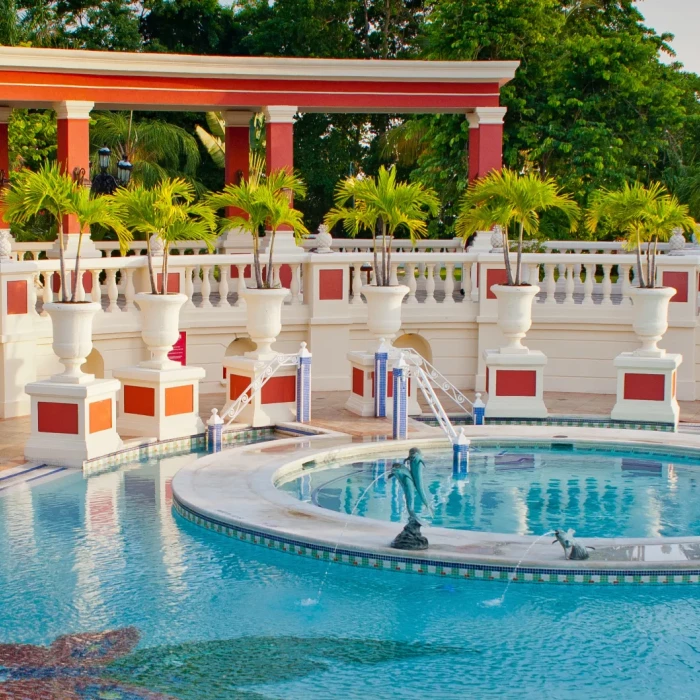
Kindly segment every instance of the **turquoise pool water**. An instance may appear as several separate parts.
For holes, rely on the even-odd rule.
[[[557,448],[495,447],[477,446],[470,451],[468,473],[455,473],[451,450],[425,452],[425,479],[434,500],[435,517],[425,516],[426,522],[443,527],[524,535],[538,535],[557,528],[574,529],[578,537],[627,537],[700,536],[700,456],[683,457],[617,450],[596,451],[568,444]],[[299,499],[335,511],[368,517],[398,522],[406,518],[403,495],[395,479],[380,478],[390,470],[392,459],[380,459],[372,461],[334,464],[299,475],[277,486]],[[360,501],[361,494],[379,477]]]
[[[164,458],[88,478],[78,474],[29,488],[13,488],[0,498],[0,699],[41,698],[123,700],[177,698],[181,700],[379,698],[610,698],[697,697],[697,675],[700,671],[700,602],[696,588],[590,588],[527,584],[512,585],[502,605],[488,605],[505,590],[501,584],[469,581],[447,581],[332,565],[319,600],[318,591],[328,565],[234,541],[198,528],[173,515],[169,482],[190,456]]]

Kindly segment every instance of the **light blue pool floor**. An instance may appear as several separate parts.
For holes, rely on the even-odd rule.
[[[504,591],[503,584],[452,581],[332,566],[319,597],[327,565],[230,540],[184,522],[171,513],[170,479],[189,457],[170,457],[88,478],[77,474],[52,483],[14,489],[0,499],[0,698],[177,698],[190,700],[242,698],[476,698],[489,697],[546,698],[697,697],[697,675],[700,670],[700,601],[694,588],[614,589],[520,584],[511,586],[502,605],[493,604]]]

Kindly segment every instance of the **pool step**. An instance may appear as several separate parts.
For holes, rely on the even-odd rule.
[[[49,466],[44,464],[27,463],[7,470],[0,471],[0,493],[11,489],[22,484],[32,483],[46,478],[53,475],[71,471],[64,467]]]

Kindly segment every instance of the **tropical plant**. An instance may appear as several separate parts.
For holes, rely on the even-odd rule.
[[[184,129],[174,124],[155,119],[134,119],[133,112],[103,112],[94,114],[90,132],[92,144],[95,149],[106,145],[120,157],[125,156],[133,165],[132,178],[136,183],[151,187],[165,178],[182,178],[193,182],[200,160],[200,154],[196,139]],[[99,160],[94,158],[95,164]]]
[[[221,112],[206,112],[205,117],[209,132],[199,124],[195,125],[195,133],[216,166],[224,169],[226,148],[225,139],[225,121]],[[252,122],[250,152],[256,156],[265,157],[265,138],[264,117],[262,113],[257,113],[254,117]]]
[[[331,228],[342,220],[346,233],[355,237],[363,228],[372,232],[375,276],[377,286],[390,286],[391,250],[394,236],[400,231],[406,231],[413,242],[427,233],[427,218],[438,215],[439,201],[434,191],[418,183],[397,182],[396,169],[380,166],[377,177],[352,176],[338,183],[335,196],[335,205],[325,217],[326,224]],[[381,265],[377,248],[379,240],[381,248]]]
[[[78,245],[73,279],[71,286],[70,301],[76,301],[76,292],[80,269],[80,256],[83,235],[89,231],[91,225],[98,225],[113,228],[122,244],[128,239],[128,234],[113,216],[111,202],[105,198],[92,199],[88,190],[76,182],[55,163],[44,163],[38,171],[20,170],[13,175],[10,187],[4,191],[3,200],[5,210],[4,218],[12,223],[27,224],[40,215],[46,216],[55,222],[58,234],[61,295],[62,302],[68,301],[66,278],[64,222],[65,217],[74,216],[79,224]]]
[[[647,187],[638,182],[631,184],[627,183],[619,190],[601,190],[593,195],[585,218],[586,228],[592,235],[600,229],[621,232],[626,236],[628,247],[635,249],[639,284],[641,288],[655,288],[657,244],[659,240],[667,240],[676,227],[688,231],[694,230],[695,222],[690,215],[688,206],[680,203],[676,197],[668,193],[662,184],[654,182]],[[646,266],[642,265],[642,248],[646,243]]]
[[[205,201],[196,201],[196,195],[193,185],[180,178],[166,178],[150,189],[140,184],[134,184],[118,190],[111,198],[113,202],[113,211],[125,228],[144,236],[146,241],[151,294],[167,294],[168,267],[171,244],[178,241],[192,241],[203,242],[209,251],[213,250],[216,239],[216,213]],[[159,293],[154,269],[151,236],[156,236],[163,244],[162,279]]]
[[[496,226],[502,227],[504,259],[508,286],[517,286],[521,284],[521,276],[523,243],[525,235],[535,237],[539,230],[541,213],[555,209],[561,211],[567,219],[571,230],[575,229],[579,214],[579,207],[568,194],[562,192],[553,178],[544,178],[533,172],[523,174],[507,169],[500,171],[493,171],[470,186],[462,196],[456,226],[457,234],[466,239],[478,230],[490,230]],[[512,227],[517,234],[517,250],[515,276],[510,261],[510,245],[509,232]]]
[[[260,156],[251,155],[248,179],[244,178],[238,183],[227,185],[222,191],[211,196],[209,200],[209,205],[215,209],[225,208],[232,211],[230,215],[221,219],[221,229],[234,228],[251,234],[253,240],[254,274],[257,288],[269,288],[273,285],[272,272],[274,241],[277,230],[282,226],[291,227],[297,239],[309,233],[302,221],[302,214],[291,205],[290,196],[304,197],[306,193],[306,186],[298,175],[283,168],[265,175],[265,162]],[[267,222],[271,227],[271,236],[266,274],[263,278],[260,256],[260,230]]]

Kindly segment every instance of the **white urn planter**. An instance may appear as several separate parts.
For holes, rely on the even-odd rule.
[[[629,291],[633,304],[633,329],[643,346],[635,351],[633,355],[647,357],[662,357],[666,352],[656,346],[661,339],[668,328],[668,314],[670,299],[676,294],[676,289],[670,287],[650,288],[634,288]]]
[[[179,365],[167,357],[179,337],[179,318],[180,310],[187,300],[187,296],[183,294],[170,294],[162,295],[146,293],[138,293],[135,297],[135,302],[141,312],[142,332],[142,338],[151,354],[151,359],[140,363],[141,367],[152,369],[165,369]]]
[[[95,314],[101,310],[101,304],[92,302],[82,303],[68,303],[57,302],[44,304],[44,308],[52,319],[53,333],[53,350],[65,368],[64,372],[53,376],[51,380],[57,382],[75,384],[84,384],[94,380],[94,375],[84,373],[81,368],[92,349],[92,325]]]
[[[248,288],[243,291],[247,310],[246,327],[251,339],[257,345],[255,350],[245,355],[257,359],[269,359],[278,354],[270,348],[276,340],[282,329],[281,311],[284,301],[290,292],[287,288],[260,289]]]
[[[536,285],[513,286],[505,285],[493,285],[492,289],[498,300],[498,325],[506,339],[507,344],[499,350],[504,354],[519,354],[528,352],[528,348],[523,345],[522,340],[532,325],[532,308],[533,300],[541,289]]]
[[[366,285],[361,288],[361,292],[364,296],[367,302],[368,318],[367,322],[369,331],[377,340],[384,339],[390,344],[401,328],[401,311],[403,299],[410,291],[408,287],[404,285],[384,286]]]

